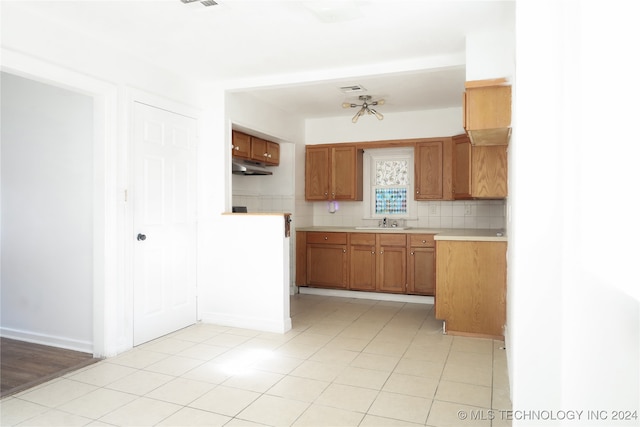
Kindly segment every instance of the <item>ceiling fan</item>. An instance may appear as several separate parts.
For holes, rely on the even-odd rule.
[[[371,102],[372,97],[369,95],[362,95],[357,98],[362,102],[362,104],[358,104],[346,102],[342,104],[343,108],[352,108],[361,107],[360,109],[352,119],[352,123],[356,123],[360,117],[366,113],[375,115],[378,120],[383,120],[384,116],[370,106],[384,105],[384,101],[383,99]]]

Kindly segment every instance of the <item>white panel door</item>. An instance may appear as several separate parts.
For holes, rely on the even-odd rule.
[[[134,281],[134,305],[133,324],[134,346],[143,343],[192,324],[196,322],[196,139],[197,123],[194,119],[136,102],[134,108],[133,168],[134,172],[133,201],[134,231],[133,271]]]

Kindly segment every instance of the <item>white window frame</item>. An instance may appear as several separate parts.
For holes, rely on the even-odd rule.
[[[365,186],[363,190],[363,219],[382,219],[386,217],[387,219],[417,220],[417,203],[414,196],[414,182],[415,178],[414,169],[414,149],[411,147],[403,147],[401,148],[389,148],[365,149],[363,156],[363,185]],[[409,184],[406,186],[407,190],[407,212],[395,214],[375,214],[375,161],[399,161],[403,160],[407,161],[408,167],[408,178]]]

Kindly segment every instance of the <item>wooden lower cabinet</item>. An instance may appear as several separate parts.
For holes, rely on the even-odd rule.
[[[305,286],[375,292],[396,293],[433,296],[435,292],[435,251],[433,235],[421,234],[378,233],[296,232],[296,285]]]
[[[407,246],[405,234],[376,234],[376,241],[377,260],[376,265],[376,290],[380,292],[395,293],[406,293],[407,287]]]
[[[407,275],[406,268],[406,234],[398,234],[350,233],[349,252],[350,257],[349,262],[349,289],[353,290],[394,293],[404,293],[407,285],[406,279]]]
[[[447,333],[503,339],[506,319],[506,258],[507,242],[467,241],[436,241],[437,254],[436,275],[435,317],[444,321]]]
[[[427,295],[431,296],[435,295],[436,284],[436,256],[434,235],[430,234],[411,234],[407,236],[409,240],[408,267],[408,286],[407,293],[419,295]]]
[[[349,289],[365,291],[376,291],[376,235],[372,233],[351,233],[349,236],[350,241],[349,246]]]
[[[332,288],[339,288],[346,289],[348,285],[348,276],[347,233],[333,233],[311,232],[306,235],[306,281],[308,285]]]
[[[349,289],[357,291],[405,293],[407,285],[407,238],[405,234],[351,233],[349,239]]]

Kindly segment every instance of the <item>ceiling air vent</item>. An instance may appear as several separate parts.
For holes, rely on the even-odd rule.
[[[347,86],[341,87],[338,89],[342,92],[346,94],[360,93],[366,91],[366,89],[360,85],[350,85],[352,86]]]
[[[216,1],[212,0],[181,0],[182,2],[183,3],[188,4],[198,2],[205,6],[211,6],[218,5],[218,3]]]

